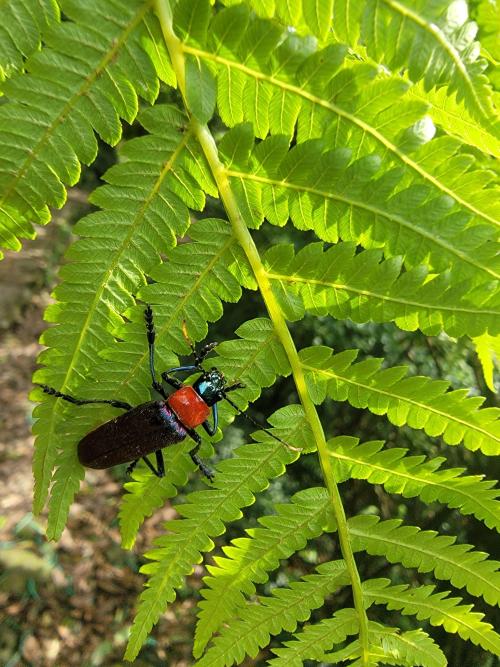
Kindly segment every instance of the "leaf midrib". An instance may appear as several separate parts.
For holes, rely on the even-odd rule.
[[[343,283],[338,283],[319,279],[305,278],[295,273],[289,274],[280,274],[272,272],[268,272],[268,277],[272,280],[288,283],[299,283],[307,285],[318,285],[344,291],[363,296],[372,297],[381,301],[416,307],[420,309],[435,310],[440,312],[449,311],[454,314],[461,313],[468,315],[479,316],[483,315],[500,317],[500,311],[475,309],[442,305],[437,305],[409,300],[400,299],[364,289],[358,289],[347,285]],[[398,319],[403,316],[397,316]]]

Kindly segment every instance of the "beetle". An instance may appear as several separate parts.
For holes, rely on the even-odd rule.
[[[200,470],[211,482],[214,478],[214,474],[197,455],[202,441],[195,428],[201,425],[210,437],[216,433],[218,425],[217,403],[224,399],[243,415],[239,407],[227,398],[227,394],[245,386],[240,382],[228,385],[222,372],[214,367],[206,371],[202,365],[206,357],[215,347],[216,343],[205,344],[198,353],[190,342],[194,364],[175,367],[161,373],[162,381],[176,390],[168,396],[163,386],[157,379],[154,362],[155,346],[155,332],[152,307],[148,305],[144,312],[149,353],[149,365],[153,388],[163,399],[149,401],[135,407],[121,400],[80,399],[64,393],[44,384],[37,384],[46,393],[76,405],[97,404],[106,404],[125,410],[123,414],[102,424],[82,438],[78,444],[78,459],[86,468],[103,469],[130,462],[127,472],[131,472],[141,457],[156,477],[163,478],[165,470],[162,448],[182,441],[188,436],[196,443],[190,453],[191,458]],[[180,372],[198,372],[199,376],[192,385],[185,385],[172,374]],[[156,469],[146,456],[152,453],[156,455]],[[264,429],[270,436],[286,445],[281,439]],[[212,424],[207,420],[212,412]],[[252,418],[244,415],[259,426]]]

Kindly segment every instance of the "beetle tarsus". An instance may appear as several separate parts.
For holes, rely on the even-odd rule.
[[[199,352],[196,351],[193,345],[191,346],[193,354],[195,360],[195,364],[197,367],[201,367],[201,365],[210,352],[217,346],[218,342],[213,342],[207,344],[203,346]]]
[[[192,452],[191,457],[193,461],[197,466],[204,476],[211,482],[213,482],[215,478],[215,474],[200,458],[197,454]]]
[[[126,472],[129,476],[132,473],[139,461],[139,459],[135,459],[137,460],[132,461],[128,467],[127,466]]]
[[[173,376],[169,375],[171,371],[166,371],[161,374],[161,376],[163,381],[171,386],[176,389],[182,388],[183,384],[180,380],[179,380]]]

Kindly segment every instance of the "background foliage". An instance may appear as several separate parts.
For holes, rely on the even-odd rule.
[[[499,506],[489,458],[499,452],[498,410],[492,406],[493,364],[499,330],[497,157],[499,144],[496,2],[394,0],[219,3],[215,8],[208,1],[36,2],[9,2],[1,29],[0,184],[0,243],[14,251],[65,202],[67,188],[80,180],[81,165],[95,161],[99,140],[118,147],[118,158],[89,199],[96,210],[79,220],[45,319],[55,325],[45,330],[37,380],[79,396],[116,397],[134,404],[150,398],[142,304],[153,304],[158,334],[158,368],[173,367],[188,350],[180,329],[184,320],[194,341],[206,338],[209,324],[225,316],[216,363],[230,379],[246,383],[234,398],[243,409],[274,385],[256,410],[282,405],[268,420],[278,434],[301,451],[287,449],[261,431],[218,463],[215,485],[189,493],[146,556],[147,587],[140,599],[126,657],[133,660],[152,627],[194,566],[210,551],[194,643],[197,664],[229,665],[270,646],[269,664],[347,661],[351,664],[443,665],[464,657],[484,666],[500,651],[500,639],[492,625],[500,595],[498,564],[485,553],[495,547],[490,532],[499,529]],[[88,431],[117,412],[103,407],[76,408],[36,393],[35,511],[49,504],[48,537],[59,538],[84,472],[76,457],[76,443]],[[142,521],[184,487],[193,467],[185,443],[166,450],[168,476],[160,481],[139,467],[128,483],[119,514],[124,546],[131,548]],[[221,425],[231,423],[234,411],[223,406]],[[350,501],[346,520],[338,484]],[[232,543],[219,541],[229,527]],[[474,646],[449,641],[454,634]],[[462,364],[466,354],[474,372]]]

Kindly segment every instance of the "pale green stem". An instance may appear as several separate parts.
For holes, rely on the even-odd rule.
[[[330,496],[332,507],[337,524],[341,550],[350,576],[355,606],[359,617],[360,629],[360,640],[363,662],[368,664],[368,623],[364,604],[360,578],[351,547],[346,518],[339,491],[334,476],[323,429],[315,407],[308,393],[302,366],[294,343],[279,305],[274,295],[269,278],[264,268],[257,248],[242,218],[225,169],[219,158],[216,144],[207,126],[199,123],[195,118],[191,116],[191,125],[209,164],[234,233],[252,268],[270,318],[279,339],[288,357],[298,394],[316,443],[324,479]],[[184,56],[182,44],[173,31],[171,10],[167,0],[156,0],[156,8],[165,40],[177,79],[180,92],[185,102]]]

